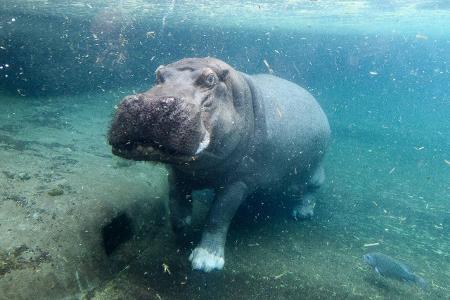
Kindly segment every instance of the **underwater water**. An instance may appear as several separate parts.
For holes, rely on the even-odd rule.
[[[450,5],[445,1],[223,1],[22,1],[2,0],[0,4],[0,299],[386,299],[450,299]],[[192,270],[188,258],[201,233],[204,215],[208,208],[208,195],[198,194],[194,206],[195,216],[192,244],[180,245],[169,227],[167,171],[163,165],[129,161],[113,156],[106,136],[117,104],[127,95],[149,89],[154,83],[154,72],[157,67],[183,58],[213,56],[248,74],[270,73],[294,82],[310,91],[327,114],[332,132],[331,144],[325,157],[326,182],[317,193],[316,210],[312,220],[294,221],[286,204],[289,200],[284,190],[258,203],[243,204],[234,218],[227,239],[225,268],[219,272],[204,273]],[[361,258],[367,252],[381,252],[404,262],[428,282],[426,289],[377,275]]]

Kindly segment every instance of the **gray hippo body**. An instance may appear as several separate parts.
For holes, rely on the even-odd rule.
[[[262,118],[265,122],[261,135],[261,147],[255,156],[257,170],[249,175],[256,179],[255,183],[257,187],[263,186],[268,187],[278,183],[285,185],[287,181],[293,183],[300,184],[311,176],[319,166],[327,145],[330,131],[327,119],[319,105],[310,93],[292,82],[270,75],[261,75],[245,76],[248,82],[254,86],[253,91],[258,104],[263,107],[261,115],[256,118]]]
[[[250,194],[260,189],[269,189],[278,184],[296,191],[298,200],[291,212],[295,219],[310,217],[314,208],[313,192],[324,182],[324,173],[321,162],[328,144],[330,130],[326,116],[312,95],[294,83],[271,75],[248,75],[236,71],[222,61],[212,58],[194,58],[182,60],[157,69],[157,85],[147,92],[126,97],[119,107],[109,133],[109,140],[114,154],[130,159],[166,162],[170,166],[169,191],[171,222],[175,232],[182,233],[191,222],[192,194],[194,190],[207,188],[215,190],[215,198],[211,206],[201,241],[190,256],[193,268],[207,272],[216,269],[222,269],[224,264],[224,249],[228,227],[238,207]]]

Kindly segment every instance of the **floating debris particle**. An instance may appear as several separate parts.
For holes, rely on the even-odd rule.
[[[165,273],[169,273],[167,274],[171,275],[171,273],[168,265],[164,263],[162,265],[163,269],[164,274]]]
[[[157,36],[156,35],[155,31],[150,31],[146,32],[146,38],[149,39],[153,39]]]
[[[266,59],[263,60],[263,61],[270,74],[273,74],[274,72],[272,68],[270,66]]]
[[[415,150],[420,151],[424,149],[426,147],[421,146],[419,147],[414,147]]]
[[[378,72],[374,71],[369,71],[369,74],[373,76],[379,75],[378,74]]]
[[[433,252],[439,255],[441,255],[445,254],[445,252],[439,249],[435,250],[437,249],[432,249]]]
[[[439,225],[435,225],[433,226],[437,229],[441,229],[440,230],[444,229],[443,225],[441,224],[437,224]]]
[[[428,36],[427,36],[423,34],[416,34],[416,36],[415,36],[417,40],[428,40]]]
[[[377,246],[381,243],[377,242],[373,242],[375,243],[367,243],[362,246],[364,247],[370,247]]]
[[[283,116],[281,111],[279,107],[276,107],[277,112],[280,118],[284,117]]]
[[[394,172],[396,168],[394,167],[389,171],[389,175],[393,173]]]
[[[286,271],[278,275],[274,276],[274,279],[278,279],[284,276],[290,272]]]

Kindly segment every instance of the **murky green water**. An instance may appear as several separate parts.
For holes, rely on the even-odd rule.
[[[450,43],[450,5],[445,1],[396,1],[382,4],[378,1],[189,1],[16,1],[2,0],[0,9],[0,299],[375,299],[450,299]],[[326,183],[319,191],[314,219],[298,223],[292,220],[283,190],[263,200],[264,204],[243,205],[234,219],[227,237],[225,270],[206,274],[192,270],[187,257],[199,239],[208,202],[202,194],[195,203],[194,231],[189,244],[180,244],[171,232],[167,217],[167,171],[162,165],[122,160],[112,155],[106,137],[114,108],[125,95],[149,89],[154,81],[154,69],[181,58],[214,56],[249,74],[273,72],[308,89],[320,103],[328,116],[332,130],[332,143],[325,159]],[[362,255],[370,251],[383,252],[405,262],[430,284],[427,290],[378,276],[362,260]]]

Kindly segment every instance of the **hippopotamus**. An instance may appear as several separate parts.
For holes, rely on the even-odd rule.
[[[168,166],[170,223],[175,233],[183,234],[190,225],[193,201],[192,191],[209,189],[215,192],[200,241],[189,256],[193,269],[206,272],[223,269],[226,237],[230,223],[238,207],[251,195],[260,190],[270,190],[275,187],[293,191],[292,217],[298,220],[311,217],[315,203],[313,192],[323,184],[325,176],[322,161],[330,138],[330,129],[327,117],[314,97],[303,88],[291,82],[269,74],[249,75],[238,71],[219,59],[208,57],[204,58],[186,58],[157,68],[155,85],[146,92],[126,96],[117,107],[109,131],[108,138],[113,154],[127,159],[162,162]]]

